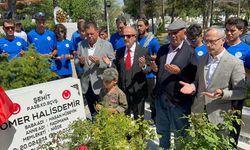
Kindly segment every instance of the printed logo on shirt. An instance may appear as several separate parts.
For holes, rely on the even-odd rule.
[[[49,37],[48,35],[47,40],[50,41],[51,39],[50,35]]]
[[[236,51],[235,56],[238,58],[242,57],[242,53],[241,52],[237,52]]]
[[[202,56],[204,54],[203,51],[198,51],[197,55],[198,53],[198,56]]]
[[[34,38],[34,41],[37,41],[38,39],[39,38]]]
[[[3,47],[7,47],[8,45],[9,44],[4,44]]]
[[[66,47],[69,48],[69,44],[65,44]]]
[[[16,44],[17,46],[21,46],[21,42],[17,42]]]

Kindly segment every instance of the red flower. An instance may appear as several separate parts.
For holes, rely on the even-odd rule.
[[[87,150],[87,147],[86,146],[82,146],[82,145],[78,147],[77,150]]]

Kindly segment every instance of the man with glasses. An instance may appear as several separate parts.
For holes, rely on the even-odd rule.
[[[188,123],[187,119],[181,117],[184,115],[190,114],[191,108],[191,104],[193,97],[190,95],[185,95],[180,92],[180,88],[179,81],[185,80],[186,82],[191,83],[194,81],[197,67],[196,64],[197,62],[194,50],[185,40],[186,34],[186,23],[181,20],[176,20],[168,26],[168,32],[170,39],[170,44],[164,45],[159,49],[155,63],[153,61],[151,64],[153,71],[157,73],[156,92],[156,99],[155,103],[156,109],[156,127],[157,133],[161,135],[160,142],[160,147],[167,149],[171,148],[170,147],[170,133],[173,131],[176,137],[180,136],[184,136],[184,129],[188,128]]]
[[[115,64],[119,73],[119,76],[118,85],[123,91],[126,94],[128,102],[128,108],[126,112],[128,115],[132,114],[136,120],[140,117],[138,116],[144,116],[144,106],[145,100],[147,96],[146,75],[145,74],[149,72],[151,70],[149,66],[149,56],[146,48],[144,48],[141,46],[137,44],[137,33],[136,31],[133,27],[127,26],[124,29],[123,36],[126,47],[117,50]]]
[[[239,100],[243,101],[245,98],[247,93],[247,89],[245,77],[245,72],[243,62],[235,57],[228,53],[223,46],[225,39],[225,34],[224,30],[216,27],[212,27],[207,30],[205,37],[205,42],[208,50],[208,54],[200,58],[200,63],[198,64],[198,68],[196,80],[191,84],[181,81],[180,84],[184,86],[181,88],[181,92],[185,94],[192,94],[196,93],[196,97],[192,106],[192,112],[206,112],[208,116],[209,121],[216,124],[223,123],[224,119],[221,115],[222,110],[226,111],[230,109],[234,109],[234,105],[232,103],[233,100]],[[236,143],[237,143],[238,137],[237,138],[233,132],[229,134],[234,138]],[[237,129],[237,135],[239,134],[240,130]],[[237,144],[233,146],[237,149]]]
[[[54,58],[57,54],[57,48],[56,37],[54,33],[55,32],[49,31],[51,30],[46,29],[46,21],[45,14],[41,12],[39,12],[35,14],[36,26],[36,28],[30,31],[27,36],[28,36],[28,41],[30,44],[34,44],[35,47],[38,53],[44,56],[46,56]]]
[[[227,41],[224,46],[227,50],[229,53],[242,60],[244,64],[246,73],[246,75],[250,77],[250,46],[247,44],[241,41],[240,36],[243,32],[244,28],[244,22],[241,21],[240,18],[234,17],[232,17],[228,19],[225,24],[226,32],[226,37]]]
[[[207,54],[206,46],[203,44],[202,39],[203,38],[202,35],[202,29],[200,25],[196,24],[194,24],[190,25],[187,29],[187,39],[192,47],[195,49],[196,54],[197,58],[198,58],[206,54]]]
[[[21,38],[14,36],[15,28],[15,22],[12,20],[4,20],[3,23],[3,29],[5,33],[6,36],[5,37],[0,39],[0,53],[1,57],[4,57],[8,59],[9,60],[16,57],[23,56],[25,52],[27,49],[27,43]]]

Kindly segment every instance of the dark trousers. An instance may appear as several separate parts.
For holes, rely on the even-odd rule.
[[[138,119],[140,115],[141,116],[144,116],[144,109],[145,103],[144,105],[145,101],[144,98],[141,98],[136,95],[136,92],[135,94],[131,94],[127,92],[126,93],[128,105],[128,108],[126,112],[127,115],[130,115],[132,113],[134,115],[134,119]]]
[[[90,82],[89,81],[89,86],[87,92],[86,91],[85,96],[90,112],[92,116],[95,116],[96,115],[96,111],[95,106],[96,102],[98,101],[99,95],[97,95],[93,92],[92,87]]]
[[[155,86],[155,78],[147,78],[147,89],[148,91],[147,100],[150,104],[151,115],[151,119],[155,121],[156,113],[155,104],[155,100],[154,91],[153,93]]]
[[[190,109],[190,106],[186,105],[187,106],[183,106],[175,105],[169,102],[164,95],[159,95],[161,96],[157,96],[157,98],[155,102],[156,110],[156,129],[157,133],[161,135],[160,142],[160,147],[167,149],[171,148],[170,147],[170,138],[171,132],[174,132],[175,137],[182,136],[186,136],[185,133],[185,129],[188,128],[188,120],[185,118],[181,118],[184,116],[182,115],[187,115]]]
[[[236,133],[232,131],[230,134],[230,136],[234,138],[235,142],[235,144],[233,143],[232,145],[237,149],[238,140],[240,133],[241,128],[241,124],[239,124],[235,121],[234,120],[233,125],[236,130]],[[234,110],[239,110],[240,112],[240,114],[236,113],[234,114],[236,115],[238,119],[242,119],[242,111],[244,103],[244,100],[235,100],[233,101],[232,102],[232,106]]]

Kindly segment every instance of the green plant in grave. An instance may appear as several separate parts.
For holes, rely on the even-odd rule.
[[[185,118],[189,119],[188,120],[190,124],[190,126],[186,131],[187,136],[185,137],[178,137],[175,139],[175,143],[176,143],[173,147],[177,149],[188,150],[193,150],[197,149],[202,150],[231,150],[235,149],[231,143],[235,143],[234,139],[227,134],[225,134],[231,131],[236,133],[236,129],[233,126],[233,122],[239,123],[240,125],[241,121],[235,114],[237,113],[241,113],[237,110],[238,111],[234,111],[230,110],[226,112],[223,111],[221,114],[224,118],[224,123],[222,124],[214,124],[208,121],[207,114],[203,113],[193,113]]]
[[[46,149],[59,149],[66,145],[65,149],[73,150],[77,149],[78,146],[83,145],[87,146],[88,150],[144,150],[148,144],[144,141],[146,140],[155,138],[154,130],[150,128],[150,122],[142,119],[134,120],[127,116],[123,114],[110,114],[106,109],[100,111],[96,117],[94,122],[87,120],[81,120],[79,119],[75,121],[69,126],[69,130],[63,134],[59,133],[59,137],[54,135],[52,141],[46,144],[45,143]],[[61,141],[66,141],[64,143]],[[54,143],[54,147],[52,146]]]
[[[48,60],[48,58],[40,55],[36,52],[33,46],[30,46],[28,50],[23,57],[19,57],[11,59],[10,61],[4,60],[3,59],[0,63],[0,85],[6,90],[24,87],[27,86],[41,83],[49,81],[56,77],[57,77],[56,73],[50,71],[51,64]]]

